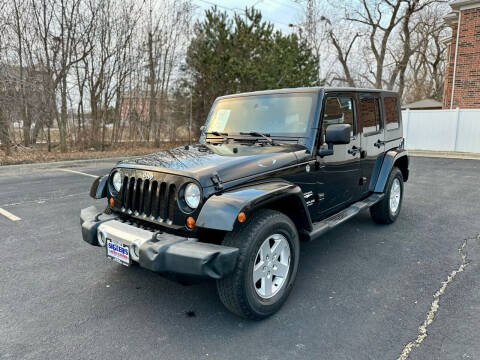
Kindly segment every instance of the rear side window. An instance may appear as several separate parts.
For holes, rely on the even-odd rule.
[[[361,96],[359,102],[359,132],[366,134],[379,131],[381,128],[380,111],[380,107],[379,98],[371,96]]]
[[[354,134],[355,128],[355,122],[354,105],[353,98],[348,96],[331,96],[326,99],[325,104],[324,114],[322,124],[322,140],[324,140],[324,136],[326,128],[330,125],[335,124],[351,124],[351,136],[355,135]]]
[[[385,123],[385,126],[387,130],[399,129],[400,125],[400,121],[398,111],[398,102],[396,97],[386,97],[382,100],[384,101]]]

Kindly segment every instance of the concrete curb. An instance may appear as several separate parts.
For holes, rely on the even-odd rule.
[[[57,161],[51,162],[35,163],[27,164],[5,165],[0,166],[0,173],[3,171],[7,172],[11,172],[16,170],[41,169],[48,169],[66,167],[77,167],[83,165],[94,164],[111,163],[130,158],[128,157],[115,157],[111,158],[89,159],[71,160]]]
[[[443,158],[458,159],[471,160],[480,160],[480,153],[476,153],[454,152],[438,151],[418,150],[408,150],[409,155],[416,157],[420,157]]]
[[[16,170],[41,169],[47,169],[65,167],[77,167],[82,165],[110,163],[130,158],[128,157],[114,157],[110,158],[85,159],[75,160],[69,160],[38,163],[27,164],[7,165],[0,165],[0,173],[4,171],[7,172],[11,172]],[[409,155],[417,157],[447,158],[457,159],[480,160],[480,154],[474,153],[452,152],[417,150],[408,150]]]

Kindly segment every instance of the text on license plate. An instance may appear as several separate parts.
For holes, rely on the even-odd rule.
[[[130,257],[129,250],[128,246],[124,246],[115,242],[114,242],[109,239],[107,239],[107,245],[106,243],[107,252],[107,256],[120,263],[123,265],[128,266],[130,265]]]

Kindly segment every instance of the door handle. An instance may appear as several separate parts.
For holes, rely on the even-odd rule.
[[[360,147],[353,146],[352,148],[347,151],[347,152],[353,156],[355,156],[359,151],[360,153],[361,149]]]
[[[374,146],[379,148],[386,143],[384,142],[379,139],[378,138],[377,142],[376,142],[373,144]]]

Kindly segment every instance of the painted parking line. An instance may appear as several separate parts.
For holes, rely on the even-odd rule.
[[[55,170],[57,170],[67,172],[73,173],[81,175],[90,177],[97,178],[98,176],[82,172],[68,169],[59,169],[61,168]]]
[[[2,208],[0,208],[0,214],[3,215],[9,219],[13,221],[17,221],[21,220],[21,218],[13,214]]]

